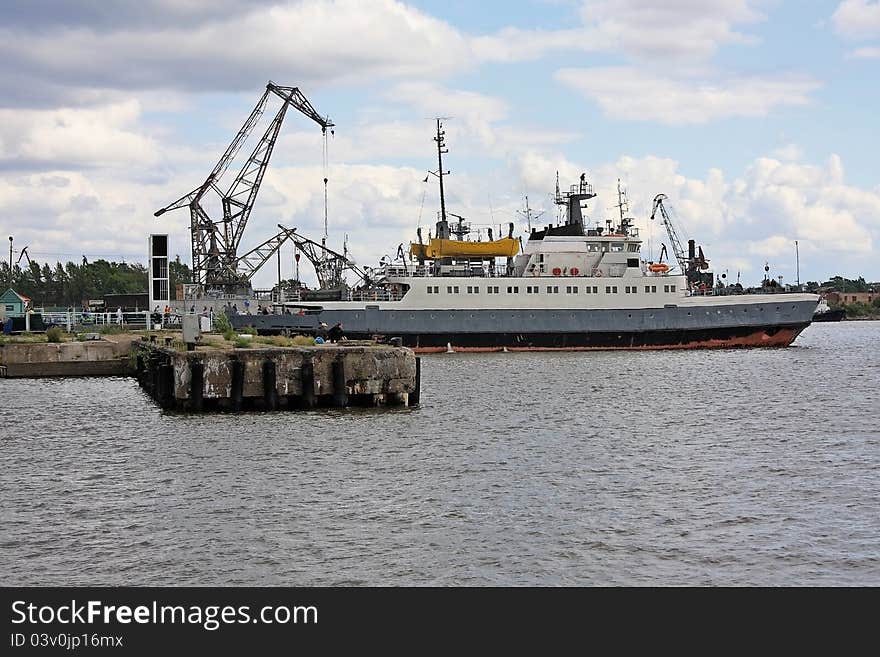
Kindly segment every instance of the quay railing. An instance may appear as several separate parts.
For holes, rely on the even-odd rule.
[[[165,328],[180,326],[180,318],[176,316],[165,317],[159,314],[146,311],[123,312],[121,319],[116,312],[49,311],[45,311],[38,313],[25,313],[25,331],[31,331],[33,326],[32,319],[34,315],[38,315],[45,327],[57,326],[66,329],[67,332],[84,331],[94,328],[99,330],[103,327],[116,325],[129,330],[150,330],[159,325]]]

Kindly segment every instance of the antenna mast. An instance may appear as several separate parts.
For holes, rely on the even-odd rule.
[[[518,210],[518,213],[525,217],[527,221],[528,231],[530,234],[531,230],[531,223],[532,211],[529,205],[529,200],[527,195],[525,195],[525,210]],[[536,214],[535,217],[537,219],[546,212],[542,210],[542,211]],[[557,182],[557,193],[558,191],[558,180]]]
[[[448,153],[448,149],[444,150],[445,144],[444,140],[445,132],[442,128],[441,120],[446,117],[436,117],[437,135],[434,139],[437,143],[438,153],[438,173],[440,190],[441,212],[441,221],[446,222],[446,217],[445,198],[443,180],[444,172],[442,162],[442,153]]]
[[[620,179],[618,177],[617,183],[618,203],[615,207],[619,208],[619,212],[621,224],[623,224],[625,211],[629,211],[628,202],[626,198],[626,193],[622,191],[620,183]]]

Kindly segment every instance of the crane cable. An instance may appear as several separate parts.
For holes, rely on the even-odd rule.
[[[323,170],[324,196],[324,239],[328,237],[328,162],[328,141],[326,128],[322,128],[323,138],[323,152],[322,156]]]

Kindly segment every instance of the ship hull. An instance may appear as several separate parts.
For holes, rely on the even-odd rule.
[[[573,351],[629,349],[677,349],[767,347],[786,347],[811,323],[815,300],[788,302],[778,297],[757,302],[633,309],[520,309],[414,310],[380,308],[376,306],[343,309],[315,308],[301,314],[232,317],[234,327],[253,326],[261,334],[294,333],[314,334],[320,322],[341,325],[348,339],[368,339],[378,336],[400,338],[403,345],[422,353],[452,351]]]
[[[846,318],[846,313],[845,309],[834,309],[832,310],[828,310],[824,312],[814,314],[812,321],[817,322],[832,322],[841,321]]]
[[[774,347],[785,347],[790,345],[808,324],[790,326],[766,327],[746,327],[672,331],[647,331],[611,333],[577,333],[475,334],[471,333],[419,335],[415,336],[401,335],[402,344],[411,348],[418,353],[437,353],[452,350],[458,352],[541,351],[639,350]]]

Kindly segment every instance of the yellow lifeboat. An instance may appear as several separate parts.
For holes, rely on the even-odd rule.
[[[654,273],[664,273],[668,272],[670,268],[667,264],[663,263],[656,263],[648,266],[648,270]]]
[[[477,242],[432,238],[428,244],[411,243],[410,249],[412,256],[429,259],[435,259],[447,257],[474,258],[509,257],[515,256],[519,249],[519,241],[512,238],[503,238],[498,240],[483,242]]]

